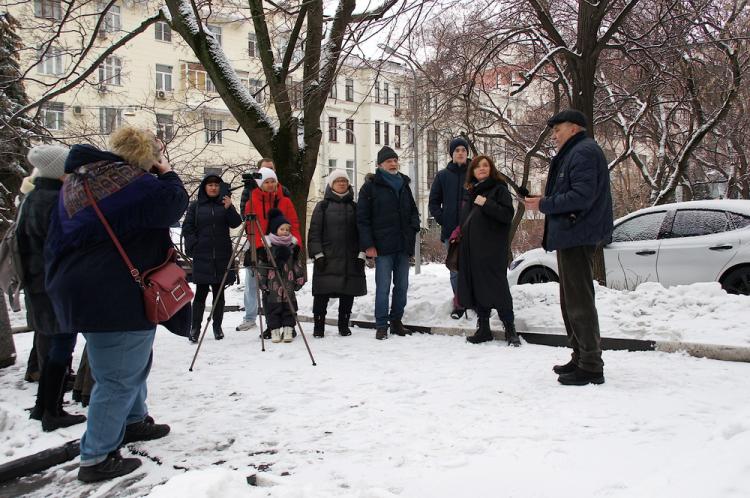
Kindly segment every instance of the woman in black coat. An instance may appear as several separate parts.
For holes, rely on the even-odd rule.
[[[314,259],[313,282],[312,292],[314,297],[313,305],[314,323],[314,337],[324,337],[325,319],[329,298],[339,298],[338,327],[341,336],[350,336],[349,323],[354,297],[363,295],[367,293],[364,269],[365,256],[359,249],[356,208],[348,176],[344,170],[335,170],[329,174],[324,200],[319,202],[314,209],[308,234],[308,249]]]
[[[238,227],[242,223],[242,219],[232,204],[228,186],[216,174],[208,174],[201,183],[198,192],[198,199],[190,204],[183,225],[182,233],[185,238],[185,246],[187,255],[193,258],[193,268],[192,279],[196,286],[193,308],[192,328],[189,338],[191,342],[198,342],[206,297],[210,286],[214,300],[218,298],[213,314],[213,329],[215,338],[219,340],[223,338],[222,326],[224,303],[224,290],[221,283],[232,254],[232,246],[229,229]],[[224,281],[225,285],[234,281],[236,276],[233,269]]]
[[[478,330],[468,341],[476,344],[494,339],[489,324],[491,310],[496,309],[503,323],[507,342],[517,347],[521,344],[515,329],[512,299],[507,278],[507,262],[509,234],[514,213],[512,199],[506,183],[502,180],[492,160],[486,156],[478,156],[472,162],[467,172],[467,191],[461,214],[458,296],[459,301],[466,309],[474,309],[478,316]]]

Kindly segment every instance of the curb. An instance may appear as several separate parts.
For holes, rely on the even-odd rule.
[[[658,341],[650,340],[601,337],[602,350],[629,351],[654,351],[670,353],[685,353],[694,357],[725,361],[742,362],[750,362],[750,347],[743,347],[671,341]],[[518,333],[527,343],[532,344],[559,347],[568,347],[567,337],[561,328],[559,334],[549,333],[518,331]],[[455,336],[465,336],[467,332],[473,332],[473,329],[444,327],[431,327],[405,324],[406,327],[416,332],[422,333]],[[375,322],[352,320],[351,325],[361,328],[370,329],[375,329]],[[314,322],[313,317],[299,314],[298,317],[301,322]],[[504,334],[494,330],[493,334],[496,339],[504,339]],[[326,319],[326,325],[336,325],[338,320],[332,319]]]

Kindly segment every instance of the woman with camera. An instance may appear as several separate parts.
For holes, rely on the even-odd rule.
[[[88,145],[73,145],[65,163],[65,178],[57,207],[52,212],[45,248],[46,289],[51,301],[62,333],[82,332],[86,340],[88,358],[95,384],[90,400],[86,432],[81,439],[79,481],[90,482],[110,479],[133,472],[142,463],[136,458],[121,458],[118,449],[122,444],[165,437],[170,429],[168,425],[154,423],[145,403],[156,327],[146,316],[143,292],[134,279],[90,200],[94,201],[135,268],[143,271],[162,265],[173,247],[168,228],[183,215],[188,203],[188,196],[181,181],[162,154],[163,146],[151,132],[125,126],[110,136],[111,153]],[[190,306],[186,306],[170,319],[173,325],[189,325]]]
[[[232,245],[229,228],[237,228],[242,222],[242,218],[232,204],[228,185],[222,181],[220,177],[214,174],[207,174],[198,188],[198,199],[190,204],[183,225],[186,253],[193,258],[193,268],[192,279],[196,286],[193,308],[192,326],[189,338],[190,342],[198,342],[207,295],[210,287],[216,305],[213,311],[213,332],[216,340],[221,340],[224,336],[222,329],[224,302],[224,286],[232,283],[236,278],[236,269],[232,268],[224,279],[224,274],[227,270],[232,254]]]

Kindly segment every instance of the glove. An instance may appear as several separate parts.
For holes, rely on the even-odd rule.
[[[321,272],[325,271],[327,265],[327,261],[325,256],[321,256],[314,259],[314,269],[320,272]]]

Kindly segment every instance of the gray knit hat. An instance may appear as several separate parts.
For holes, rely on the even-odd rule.
[[[39,177],[57,179],[61,178],[65,173],[65,161],[69,152],[69,148],[59,145],[42,144],[34,147],[30,149],[27,155],[27,161],[39,171]]]

